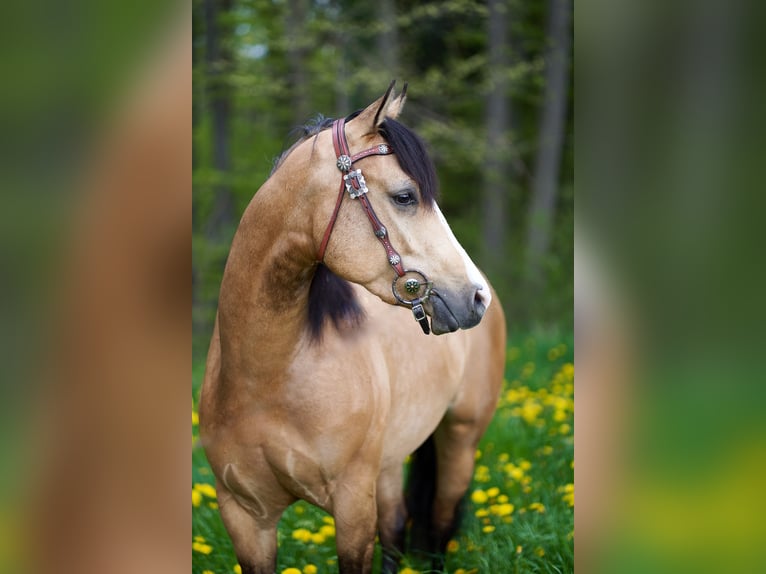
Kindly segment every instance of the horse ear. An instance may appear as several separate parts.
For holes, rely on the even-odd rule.
[[[403,106],[406,96],[407,84],[405,83],[402,93],[397,97],[393,97],[393,91],[396,81],[392,81],[384,95],[371,104],[360,113],[353,121],[355,124],[362,126],[366,134],[375,133],[382,122],[388,117],[395,119],[399,114]]]

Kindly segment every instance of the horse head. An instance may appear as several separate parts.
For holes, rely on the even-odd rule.
[[[361,202],[349,188],[351,199],[338,186],[343,171],[331,130],[324,131],[314,144],[313,197],[316,201],[313,222],[314,239],[321,248],[320,258],[329,269],[342,278],[361,285],[387,303],[401,306],[420,302],[431,319],[431,327],[435,335],[469,328],[478,324],[491,301],[491,292],[486,280],[454,236],[436,201],[438,184],[434,166],[420,138],[396,120],[406,99],[406,89],[397,97],[393,97],[393,82],[386,94],[339,126],[345,137],[350,155],[366,150],[374,153],[354,161],[353,170],[360,169],[367,203]]]

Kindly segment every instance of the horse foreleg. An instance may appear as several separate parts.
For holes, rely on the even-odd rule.
[[[275,519],[267,517],[265,519],[256,517],[252,512],[242,507],[232,495],[228,493],[222,494],[219,490],[219,509],[224,524],[232,541],[236,556],[243,574],[273,574],[276,570],[277,548],[277,526],[279,515]]]
[[[377,481],[377,497],[378,529],[380,541],[383,551],[382,574],[392,574],[398,572],[398,564],[404,548],[404,537],[407,514],[403,491],[403,469],[402,464],[397,464],[382,471]]]
[[[343,574],[369,574],[372,570],[372,566],[376,529],[376,487],[374,478],[350,474],[338,483],[333,494],[333,514],[335,519],[339,572]]]

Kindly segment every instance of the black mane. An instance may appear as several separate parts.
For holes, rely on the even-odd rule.
[[[309,294],[308,329],[313,341],[319,341],[328,321],[337,329],[354,328],[363,322],[365,317],[364,311],[355,296],[349,282],[336,275],[325,264],[319,263],[311,283]],[[403,171],[414,180],[420,190],[422,203],[427,208],[432,208],[435,204],[438,194],[438,181],[434,165],[422,140],[406,126],[391,118],[386,118],[380,125],[378,131],[393,149],[398,162]],[[334,120],[320,115],[313,120],[295,130],[300,134],[299,140],[275,160],[272,172],[276,171],[294,148],[302,142],[331,127]],[[358,111],[345,118],[348,122],[358,115]]]

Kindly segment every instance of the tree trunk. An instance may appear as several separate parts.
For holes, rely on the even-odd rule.
[[[508,27],[506,4],[501,0],[490,0],[488,4],[488,68],[489,90],[486,102],[486,157],[484,169],[484,193],[482,202],[483,262],[487,273],[495,279],[499,279],[504,275],[503,266],[505,259],[507,219],[507,207],[509,172],[508,165],[510,154],[508,142],[509,118],[509,102],[506,77],[509,64],[507,31]]]
[[[534,171],[532,196],[527,219],[526,256],[526,279],[529,292],[537,292],[545,286],[544,262],[549,251],[555,215],[567,105],[569,70],[571,15],[571,0],[550,0],[549,11],[549,33],[550,45],[547,51],[545,79],[546,90],[544,108],[540,120],[538,150]]]
[[[376,4],[377,10],[377,16],[383,27],[382,32],[377,35],[377,45],[378,59],[376,67],[383,66],[382,74],[386,83],[394,79],[402,79],[397,77],[400,72],[399,65],[399,39],[398,34],[396,5],[394,0],[379,0]]]
[[[206,236],[213,240],[220,240],[234,221],[234,204],[231,190],[225,180],[230,168],[230,141],[231,91],[228,77],[233,67],[233,58],[231,49],[225,40],[231,37],[231,25],[222,20],[222,16],[231,10],[232,0],[204,0],[206,36],[207,92],[211,117],[213,164],[218,180],[214,187],[215,197],[213,211],[205,226]]]
[[[287,42],[286,52],[289,71],[288,82],[288,89],[291,99],[294,126],[304,125],[309,118],[308,87],[306,68],[307,48],[305,37],[305,27],[308,8],[306,0],[288,0],[287,4],[285,33]]]

